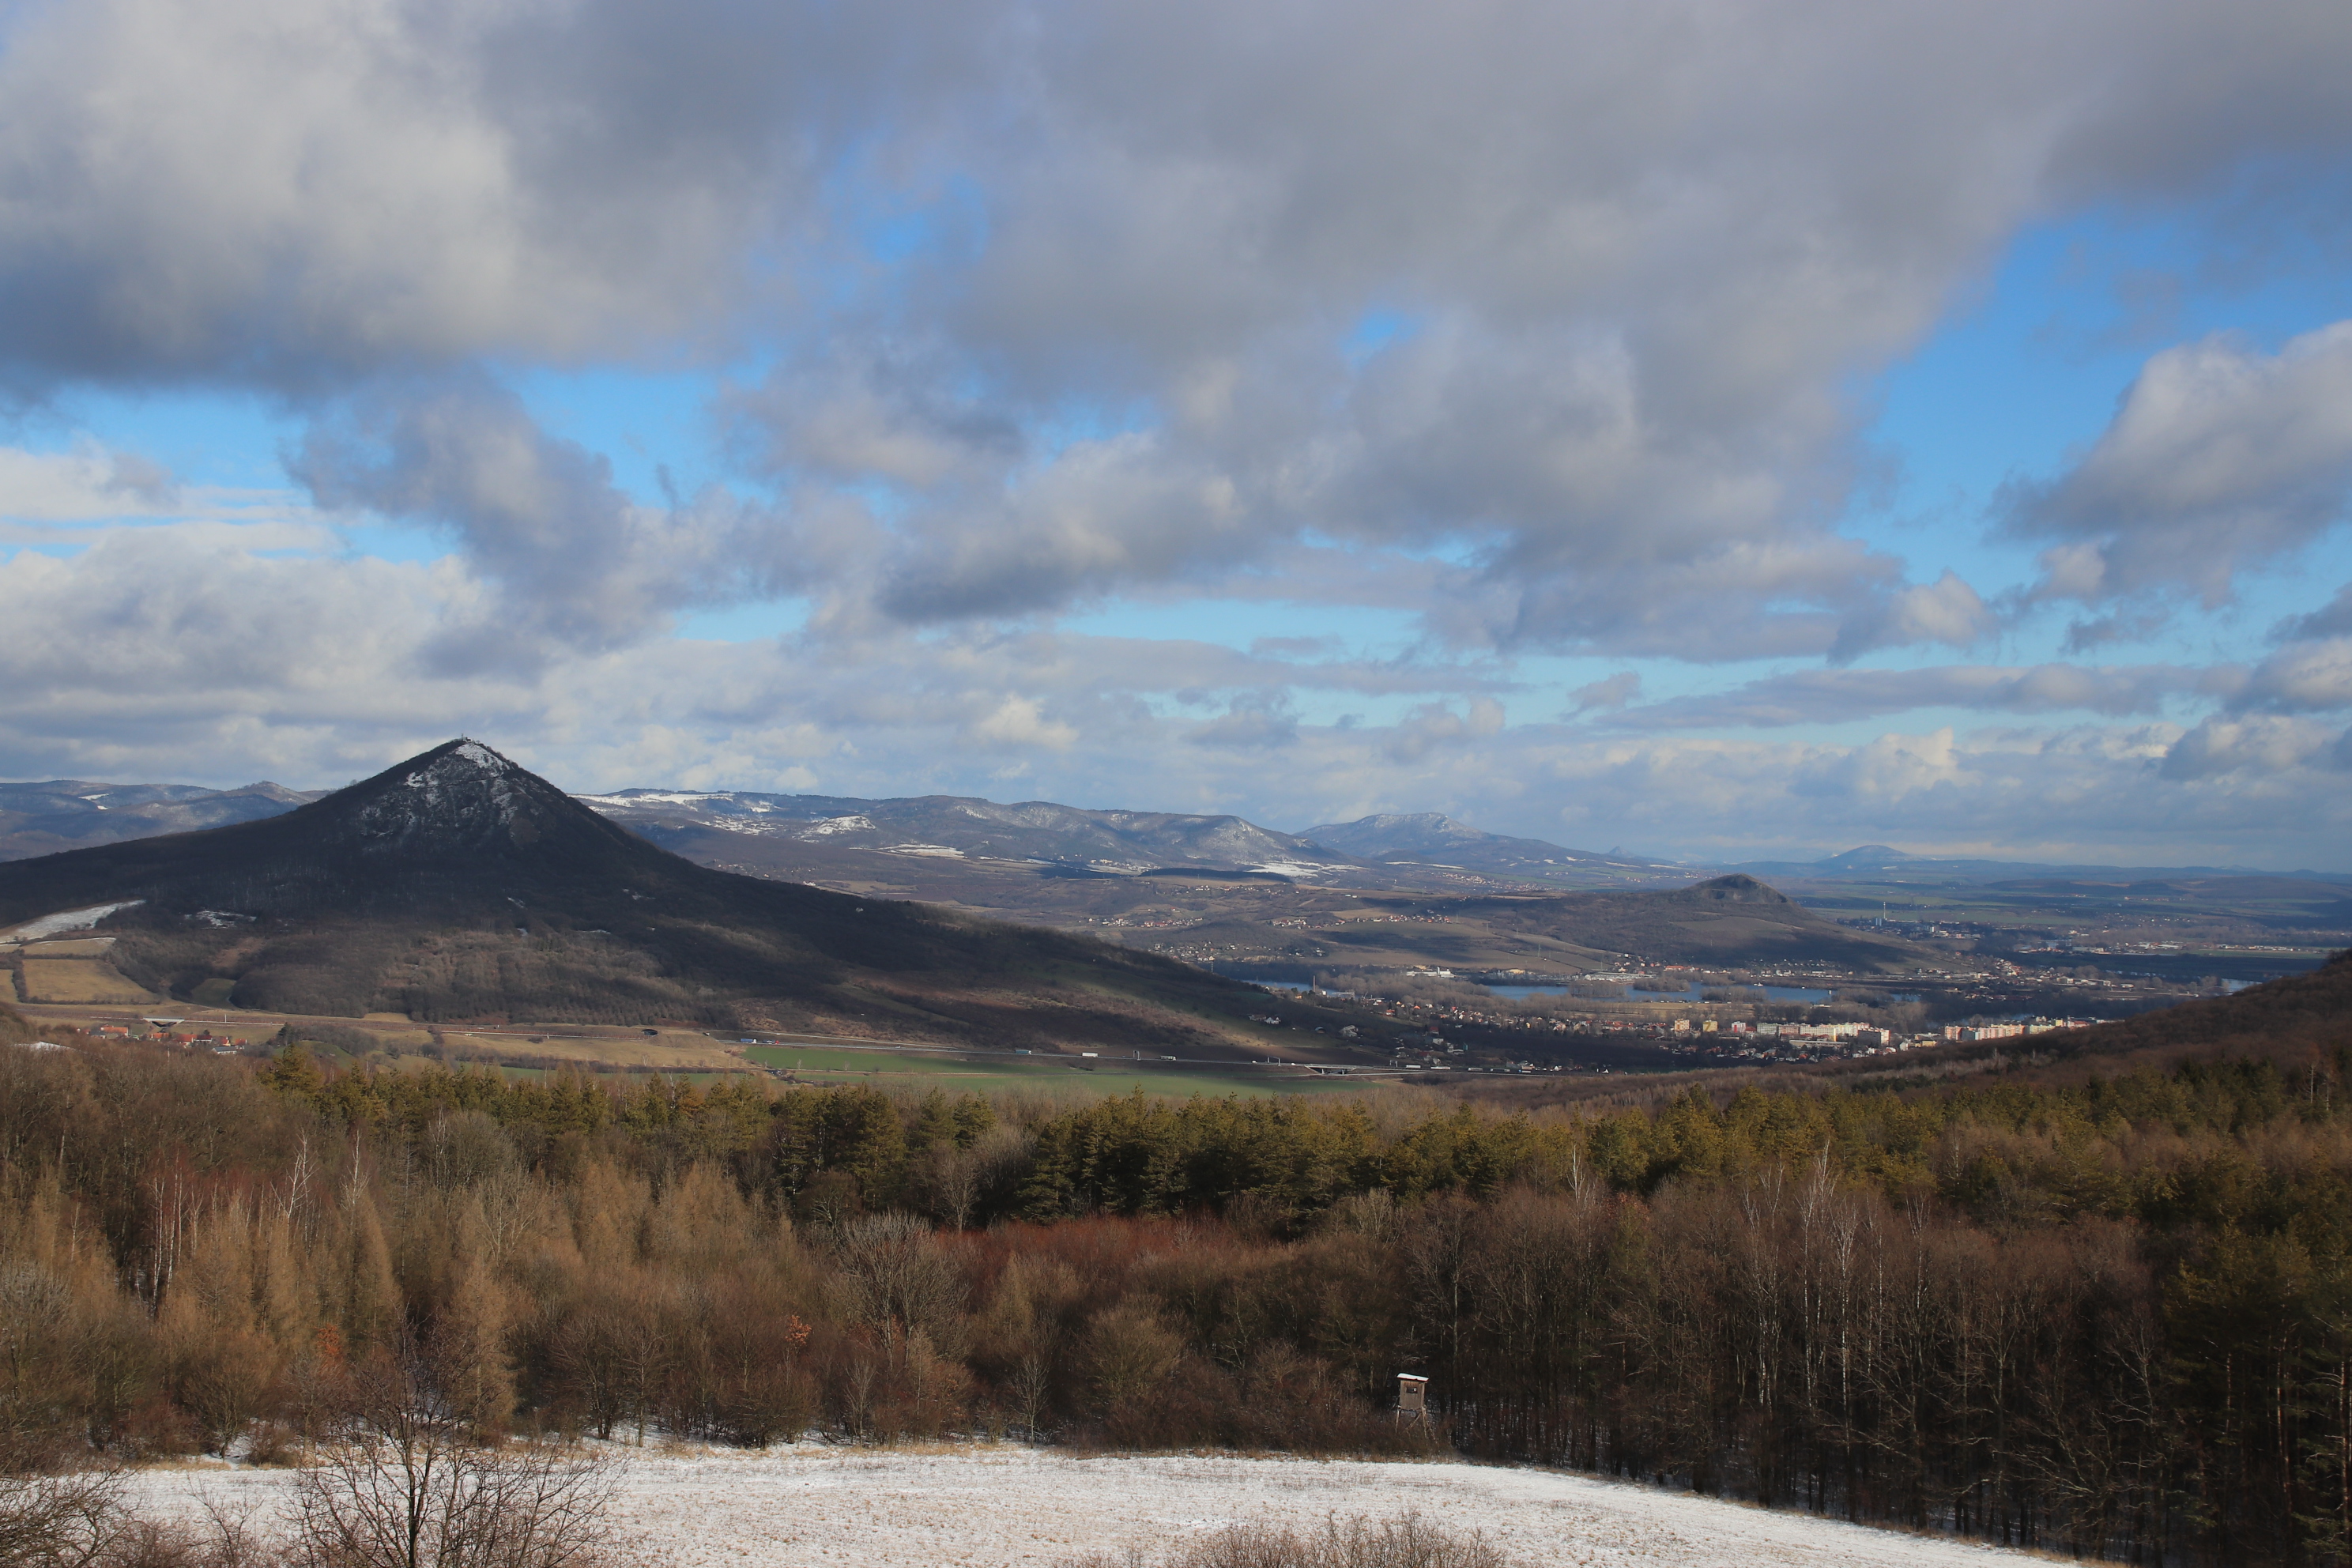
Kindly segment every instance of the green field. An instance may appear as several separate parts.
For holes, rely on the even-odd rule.
[[[1067,1058],[1021,1058],[998,1056],[971,1058],[939,1052],[845,1049],[788,1045],[747,1047],[744,1058],[758,1065],[787,1070],[808,1082],[934,1082],[944,1089],[979,1092],[1022,1089],[1122,1095],[1139,1088],[1147,1094],[1167,1096],[1345,1092],[1362,1086],[1358,1080],[1314,1078],[1283,1069],[1220,1066],[1192,1067],[1108,1058],[1083,1066]]]

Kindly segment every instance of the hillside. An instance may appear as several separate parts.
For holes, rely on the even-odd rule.
[[[2292,1066],[2332,1058],[2335,1053],[2352,1051],[2352,949],[2337,953],[2316,971],[2270,981],[2227,996],[2190,1002],[2058,1037],[2069,1056],[2179,1058],[2214,1056],[2244,1057]]]
[[[0,931],[55,912],[121,904],[78,949],[112,944],[101,962],[159,995],[274,1012],[355,1016],[381,1010],[425,1020],[635,1021],[835,1031],[900,1038],[1077,1045],[1176,1042],[1216,1052],[1228,1045],[1221,1032],[1264,997],[1179,963],[1045,930],[713,870],[661,850],[484,746],[451,742],[328,797],[271,819],[0,864]]]

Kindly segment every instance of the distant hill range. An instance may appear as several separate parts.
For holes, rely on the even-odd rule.
[[[1463,891],[1491,882],[1578,886],[1678,885],[1701,873],[1690,868],[1633,858],[1598,855],[1538,841],[1485,833],[1436,814],[1373,816],[1293,834],[1261,827],[1238,816],[1087,809],[1039,801],[1008,804],[945,795],[877,799],[723,791],[698,792],[634,789],[581,798],[596,810],[694,858],[772,870],[815,867],[839,877],[854,872],[859,853],[1017,863],[1067,874],[1131,876],[1164,871],[1210,870],[1339,887]]]
[[[1237,816],[1084,809],[1039,801],[1006,805],[978,798],[939,795],[882,799],[727,792],[687,792],[633,789],[579,799],[614,820],[656,836],[700,829],[750,838],[769,837],[838,849],[862,849],[913,856],[969,857],[1130,876],[1162,868],[1206,868],[1313,879],[1358,868],[1358,862],[1300,837],[1259,827]]]
[[[2352,885],[2352,875],[2310,871],[2275,873],[2247,868],[2179,867],[2126,867],[2101,864],[2042,863],[1976,858],[1951,858],[1913,855],[1884,845],[1869,845],[1809,862],[1771,860],[1740,863],[1729,868],[1774,880],[1925,880],[1996,882],[2063,879],[2092,879],[2105,881],[2174,881],[2223,878],[2282,878]]]
[[[425,1021],[665,1022],[959,1042],[1237,1049],[1238,1029],[1264,994],[1172,960],[1075,935],[909,902],[865,898],[712,870],[656,847],[478,742],[456,740],[332,795],[266,819],[0,864],[0,932],[73,910],[103,911],[95,936],[115,939],[103,962],[153,994],[282,1013],[352,1016],[391,1011]]]
[[[1349,823],[1325,825],[1307,829],[1302,838],[1366,860],[1391,864],[1424,864],[1456,868],[1535,882],[1579,885],[1629,885],[1670,880],[1680,883],[1704,872],[1687,865],[1568,848],[1544,841],[1487,833],[1435,813],[1369,816]]]
[[[0,784],[0,862],[165,834],[188,832],[274,816],[320,797],[321,792],[298,792],[267,781],[221,791],[189,785],[107,784],[71,779],[37,783]]]

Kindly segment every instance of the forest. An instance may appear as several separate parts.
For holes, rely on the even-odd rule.
[[[668,1433],[761,1447],[815,1431],[845,1442],[971,1433],[1112,1448],[1462,1453],[1579,1468],[1871,1522],[2138,1563],[2325,1564],[2352,1561],[2352,1058],[2341,1036],[2267,1058],[2208,1056],[2056,1078],[1985,1075],[1946,1088],[1633,1092],[1619,1102],[1514,1110],[1397,1088],[1318,1100],[896,1096],[861,1086],[333,1067],[294,1039],[265,1063],[68,1036],[55,1050],[0,1046],[0,1432],[15,1465],[229,1450],[293,1463],[372,1353],[420,1345],[442,1395],[479,1435],[557,1430],[641,1443]],[[1428,1376],[1432,1420],[1402,1425],[1391,1415],[1398,1372]]]

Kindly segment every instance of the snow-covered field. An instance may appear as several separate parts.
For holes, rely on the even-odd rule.
[[[630,1561],[687,1568],[844,1565],[898,1568],[1045,1564],[1135,1544],[1152,1554],[1192,1533],[1246,1520],[1311,1525],[1330,1515],[1387,1517],[1410,1510],[1453,1529],[1481,1531],[1525,1564],[1591,1568],[1762,1568],[1778,1563],[1819,1568],[1990,1568],[2027,1560],[2019,1554],[1539,1470],[1443,1463],[1380,1463],[1212,1457],[1083,1458],[1003,1444],[910,1452],[800,1446],[762,1454],[715,1451],[630,1453],[623,1471],[619,1523]],[[157,1513],[192,1514],[207,1499],[233,1512],[275,1510],[289,1485],[285,1471],[163,1468],[136,1477],[134,1501]]]

